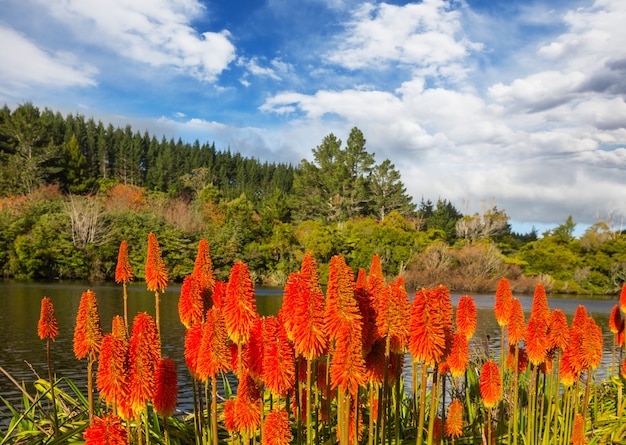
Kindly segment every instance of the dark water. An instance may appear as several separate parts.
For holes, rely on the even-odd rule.
[[[45,343],[38,338],[37,331],[41,300],[44,296],[51,297],[59,325],[59,335],[52,345],[53,368],[56,375],[70,378],[82,389],[86,389],[86,360],[78,361],[73,355],[73,335],[76,315],[82,293],[88,289],[93,290],[97,296],[102,327],[105,332],[110,332],[112,318],[116,315],[123,315],[123,286],[114,284],[90,285],[83,283],[36,283],[30,284],[0,281],[0,365],[17,380],[31,386],[38,375],[47,378]],[[170,286],[160,298],[162,341],[162,355],[171,357],[177,364],[179,384],[179,409],[187,410],[191,408],[191,381],[184,362],[184,339],[185,329],[178,317],[178,302],[181,286]],[[608,331],[608,318],[612,307],[618,302],[617,297],[609,299],[595,299],[549,298],[550,309],[563,309],[570,320],[579,304],[584,305],[605,333],[605,352],[603,356],[603,367],[611,365],[612,334]],[[497,357],[500,349],[500,329],[493,314],[494,297],[490,295],[473,296],[478,309],[478,328],[472,343],[473,348],[485,348],[486,336],[490,336],[489,349]],[[153,293],[146,290],[144,282],[130,285],[128,289],[129,315],[130,320],[139,312],[146,312],[154,316],[155,299]],[[282,289],[257,289],[257,309],[261,315],[276,315],[282,303]],[[19,403],[20,398],[19,391],[4,375],[0,373],[0,395],[13,402]],[[533,297],[519,297],[526,312],[530,310]],[[459,298],[457,294],[451,298],[455,307]],[[6,416],[6,410],[0,405],[0,413]]]

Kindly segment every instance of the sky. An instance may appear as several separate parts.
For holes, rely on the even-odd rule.
[[[445,0],[366,2],[347,0],[106,0],[0,0],[0,104],[13,108],[28,101],[39,107],[83,116],[157,136],[216,144],[216,149],[235,151],[262,161],[298,163],[303,159],[312,160],[312,152],[330,132],[345,142],[353,126],[360,128],[366,139],[366,151],[375,154],[377,164],[388,158],[395,166],[415,203],[445,199],[466,215],[496,206],[510,217],[513,230],[526,234],[534,227],[539,233],[564,223],[572,215],[579,235],[589,225],[606,220],[617,230],[626,224],[626,2],[622,0]]]

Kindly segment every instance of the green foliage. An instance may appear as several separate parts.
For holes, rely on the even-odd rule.
[[[0,273],[7,277],[54,279],[61,278],[113,279],[120,241],[126,240],[137,279],[143,279],[145,254],[142,248],[150,231],[158,235],[172,281],[182,279],[190,270],[199,238],[208,238],[217,278],[226,279],[236,258],[249,263],[260,282],[280,284],[299,264],[306,251],[314,254],[324,278],[331,256],[342,253],[355,269],[369,266],[373,254],[380,254],[386,276],[419,270],[419,280],[442,280],[461,270],[454,282],[464,288],[472,282],[463,261],[475,261],[478,266],[504,264],[524,290],[541,278],[551,290],[585,293],[618,293],[626,279],[626,235],[612,229],[612,221],[602,221],[589,228],[579,240],[574,238],[575,223],[572,218],[538,238],[536,230],[528,234],[512,234],[505,211],[494,207],[479,215],[462,215],[450,201],[441,198],[434,202],[422,200],[417,211],[394,165],[388,159],[377,165],[361,130],[352,128],[345,144],[331,133],[312,152],[312,161],[303,160],[298,166],[261,162],[232,151],[218,151],[214,144],[166,139],[135,131],[128,125],[121,129],[77,115],[63,115],[27,103],[12,110],[5,106],[0,111]],[[488,272],[473,282],[489,283]],[[467,244],[478,244],[475,250],[464,250]]]

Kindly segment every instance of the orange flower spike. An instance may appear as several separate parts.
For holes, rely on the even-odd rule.
[[[612,334],[617,334],[620,330],[622,323],[622,316],[618,305],[617,304],[613,306],[609,319],[609,328]],[[42,307],[42,315],[43,313],[43,305]],[[41,339],[41,334],[40,337]]]
[[[454,336],[453,344],[450,353],[447,358],[447,363],[451,373],[454,378],[459,378],[465,373],[469,359],[469,343],[466,335],[458,331]]]
[[[125,326],[123,317],[117,315],[113,317],[112,324],[112,332],[113,336],[119,339],[123,339],[126,341],[128,340]]]
[[[326,330],[330,339],[336,339],[345,324],[349,325],[357,321],[361,324],[361,317],[355,297],[355,286],[353,272],[346,263],[343,255],[336,255],[331,258],[329,269],[329,274],[327,290],[326,294],[325,319]]]
[[[448,409],[448,416],[446,420],[445,429],[445,433],[447,437],[458,437],[462,436],[463,432],[463,407],[461,403],[458,399],[454,399],[451,403]]]
[[[362,346],[360,329],[355,329],[348,324],[344,324],[337,335],[336,346],[336,350],[332,358],[330,367],[331,389],[333,390],[338,387],[345,391],[349,391],[354,398],[358,391],[359,386],[366,382],[366,375],[365,362],[362,353]]]
[[[283,326],[276,317],[269,317],[265,320],[264,331],[264,338],[266,338],[263,357],[263,365],[265,386],[274,394],[284,396],[295,385],[295,358],[293,348],[289,342],[286,332]]]
[[[134,412],[137,413],[144,409],[148,401],[153,397],[155,381],[155,374],[157,365],[160,358],[160,344],[157,326],[154,320],[151,316],[144,312],[137,315],[133,321],[132,332],[129,343],[129,395],[130,403]]]
[[[151,232],[148,236],[148,246],[145,270],[145,277],[147,285],[147,290],[156,292],[162,291],[167,287],[168,279],[168,273],[165,266],[156,236]]]
[[[620,295],[619,303],[621,311],[626,315],[626,283],[625,283],[622,288]]]
[[[473,297],[465,295],[460,297],[457,308],[456,317],[456,324],[459,332],[463,333],[468,340],[472,338],[475,332],[477,324],[477,312],[475,303]]]
[[[262,445],[289,445],[292,439],[292,435],[288,413],[285,409],[275,409],[268,413],[264,421],[262,435]]]
[[[213,269],[213,265],[210,253],[209,242],[205,239],[201,239],[198,246],[198,250],[192,274],[197,278],[200,284],[200,290],[204,304],[206,310],[213,305],[212,298],[215,291],[216,282]]]
[[[409,297],[404,285],[404,281],[402,277],[398,277],[397,281],[391,284],[390,303],[387,317],[389,321],[389,329],[388,333],[391,337],[391,350],[396,353],[404,353],[408,337],[408,329],[406,321],[408,320],[411,308]],[[450,327],[453,325],[450,317]],[[452,307],[450,302],[450,311],[452,311]]]
[[[544,286],[540,283],[538,283],[535,288],[530,317],[538,317],[542,320],[548,323],[551,315]]]
[[[222,312],[218,307],[214,306],[206,312],[206,319],[202,326],[200,345],[197,354],[196,369],[197,377],[201,380],[206,380],[210,377],[216,376],[220,371],[225,372],[229,369],[231,354],[228,345],[228,337]]]
[[[361,268],[358,272],[355,287],[355,295],[362,318],[363,326],[362,333],[364,354],[369,353],[375,340],[378,338],[376,324],[376,312],[373,304],[373,300],[368,290],[367,275],[365,269]]]
[[[564,351],[559,367],[559,377],[562,384],[567,387],[571,386],[578,378],[580,373],[574,368],[574,357],[575,351],[573,347],[569,347]]]
[[[597,325],[592,317],[588,317],[585,324],[582,334],[581,343],[577,351],[577,361],[584,371],[595,370],[601,362],[603,350],[603,343],[602,330]]]
[[[234,433],[237,429],[236,421],[235,404],[235,399],[229,399],[225,401],[223,413],[224,417],[224,428],[230,433]]]
[[[178,305],[179,317],[183,325],[188,328],[195,323],[202,322],[202,318],[205,310],[204,300],[202,296],[200,280],[194,275],[189,275],[184,278],[181,288],[181,292]]]
[[[118,254],[118,258],[116,267],[115,272],[115,279],[116,283],[125,282],[131,282],[134,276],[132,267],[129,260],[128,254],[128,250],[127,241],[123,240],[120,245]]]
[[[288,276],[283,293],[282,305],[279,312],[279,316],[286,330],[289,340],[294,341],[294,332],[297,325],[296,316],[296,305],[299,301],[300,291],[303,286],[302,282],[303,282],[300,272],[293,272]]]
[[[124,336],[120,336],[115,333],[106,334],[103,340],[100,351],[96,381],[97,389],[105,400],[109,403],[115,403],[120,401],[126,397],[128,386],[127,363],[128,353],[128,343],[125,337],[125,327],[123,327],[124,331]]]
[[[586,445],[586,439],[584,429],[584,419],[580,413],[576,413],[574,421],[570,443],[573,445]]]
[[[156,368],[155,379],[155,389],[153,399],[153,405],[156,412],[163,417],[169,417],[174,413],[177,404],[178,388],[176,366],[175,362],[170,358],[161,358]]]
[[[232,268],[227,286],[225,298],[223,302],[223,313],[228,334],[232,341],[238,345],[242,345],[248,341],[254,320],[259,317],[256,307],[254,287],[247,264],[238,260]]]
[[[126,428],[122,423],[120,418],[110,413],[103,417],[95,416],[93,422],[85,431],[83,436],[85,440],[85,445],[126,445],[127,439]]]
[[[508,341],[509,345],[519,344],[525,338],[526,332],[526,326],[523,309],[520,300],[516,298],[512,298],[509,321],[507,326],[508,336]]]
[[[292,327],[295,352],[309,360],[317,358],[323,355],[327,347],[327,337],[325,327],[324,311],[325,305],[324,295],[319,281],[316,264],[311,254],[307,253],[304,257],[300,273],[299,288],[299,296],[294,303],[294,315],[292,321],[296,324]]]
[[[499,326],[506,326],[508,323],[512,297],[509,281],[505,278],[501,278],[498,283],[497,290],[496,289],[494,309],[495,316]]]
[[[492,408],[499,402],[502,396],[502,385],[499,367],[495,362],[490,360],[484,363],[480,376],[479,388],[481,397],[486,408]]]
[[[258,318],[253,321],[250,338],[243,348],[244,360],[247,364],[248,372],[251,377],[257,382],[263,382],[263,359],[266,339],[264,337],[265,328],[264,330],[265,318]]]
[[[385,287],[385,283],[380,257],[378,254],[375,254],[372,259],[368,277],[368,290],[370,294],[376,298]]]
[[[562,310],[556,308],[551,314],[548,331],[549,333],[549,349],[553,350],[559,348],[557,349],[565,350],[569,343],[570,339],[570,333],[566,317]]]
[[[49,297],[43,297],[41,304],[40,318],[38,324],[38,335],[41,340],[48,338],[54,341],[59,332],[58,325],[54,310],[53,303]]]
[[[585,305],[578,305],[572,320],[571,327],[571,331],[581,332],[584,328],[588,316]]]
[[[448,352],[448,335],[440,312],[437,307],[439,303],[435,301],[436,292],[432,290],[423,289],[416,292],[410,312],[408,348],[413,357],[413,361],[420,361],[429,365],[433,365],[442,360]]]
[[[203,323],[196,323],[187,330],[185,334],[185,348],[184,353],[186,365],[192,376],[196,379],[200,379],[198,371],[198,358],[201,347],[203,332]]]
[[[240,380],[237,396],[235,400],[235,419],[236,429],[241,432],[253,433],[260,426],[261,418],[261,411],[258,403],[261,397],[260,390],[250,376],[244,372],[244,376]]]
[[[77,315],[74,336],[74,351],[76,358],[80,360],[91,353],[95,358],[100,349],[103,337],[97,303],[96,294],[89,290],[82,294]]]
[[[528,323],[525,339],[525,343],[528,356],[530,362],[535,365],[538,365],[545,361],[547,354],[549,345],[548,342],[548,327],[545,321],[538,317],[531,316]]]

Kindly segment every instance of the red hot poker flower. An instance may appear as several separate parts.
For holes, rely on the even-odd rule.
[[[619,302],[621,311],[626,315],[626,283],[625,283],[622,288],[620,295],[620,298]]]
[[[292,438],[292,434],[288,414],[286,410],[282,409],[275,409],[268,413],[263,424],[262,441],[262,445],[290,445]]]
[[[199,350],[197,354],[196,371],[200,380],[205,380],[211,377],[217,376],[220,371],[226,372],[229,367],[231,354],[228,345],[228,337],[222,312],[218,307],[214,306],[206,312],[206,319],[202,326],[202,333]]]
[[[466,335],[458,331],[454,336],[453,344],[450,353],[447,358],[447,363],[450,369],[451,374],[455,379],[461,376],[465,373],[469,359],[469,344]]]
[[[336,344],[336,349],[331,362],[330,372],[331,382],[331,389],[338,387],[343,391],[349,391],[352,396],[356,396],[359,386],[365,383],[366,379],[366,375],[365,362],[362,353],[361,330],[347,324],[343,324],[337,335]]]
[[[565,315],[562,310],[556,309],[552,312],[549,324],[549,349],[553,350],[556,349],[565,350],[569,343],[570,337],[569,329]]]
[[[501,278],[498,283],[495,298],[494,310],[496,319],[500,327],[501,326],[507,326],[510,312],[512,296],[509,281],[505,278]]]
[[[519,299],[513,298],[511,302],[511,305],[509,321],[507,326],[508,336],[508,341],[509,345],[515,345],[524,340],[526,333],[526,325],[524,317],[524,313]]]
[[[74,352],[77,359],[81,359],[90,354],[95,358],[100,349],[103,337],[97,303],[96,294],[89,290],[82,294],[79,306],[74,334]]]
[[[198,250],[194,266],[193,275],[198,279],[200,286],[200,290],[204,304],[205,309],[209,308],[213,305],[212,298],[215,289],[216,282],[213,270],[213,265],[210,253],[209,242],[205,239],[201,239],[198,246]]]
[[[129,262],[127,241],[123,240],[120,245],[118,255],[118,259],[115,272],[115,279],[116,283],[124,282],[128,282],[132,281],[133,277],[133,270]]]
[[[549,321],[551,315],[544,286],[540,282],[536,286],[532,303],[531,313],[531,317],[538,317],[543,320],[547,324]]]
[[[355,296],[357,300],[360,312],[362,316],[363,327],[362,331],[363,343],[363,350],[365,355],[367,355],[378,337],[376,323],[376,313],[373,302],[373,299],[368,290],[367,279],[367,272],[362,268],[358,271],[355,287]]]
[[[254,286],[250,274],[248,267],[245,263],[239,261],[232,267],[227,287],[225,300],[223,303],[223,312],[227,330],[229,336],[234,343],[238,345],[242,345],[248,341],[254,320],[259,317],[256,306]]]
[[[170,358],[161,358],[156,368],[155,379],[155,389],[153,399],[153,405],[156,412],[163,417],[168,417],[172,415],[176,407],[178,391],[176,367],[175,362]]]
[[[499,402],[502,396],[502,384],[498,365],[493,361],[488,361],[484,363],[481,372],[479,386],[481,397],[486,408],[492,408]]]
[[[115,331],[105,336],[101,346],[96,383],[98,391],[107,402],[112,404],[120,401],[126,397],[128,388],[128,342],[126,338],[124,323],[122,317],[116,316],[122,323],[123,335]]]
[[[180,320],[185,327],[188,328],[195,323],[201,322],[204,314],[205,309],[204,300],[202,296],[201,282],[196,275],[190,275],[185,277],[182,284],[178,307]]]
[[[40,317],[38,324],[38,335],[41,340],[48,338],[54,341],[59,332],[58,327],[57,320],[55,316],[54,308],[51,300],[47,297],[42,297]]]
[[[541,364],[546,358],[549,346],[548,339],[548,326],[543,318],[531,316],[528,323],[525,340],[526,348],[529,360],[532,364],[537,365]]]
[[[168,279],[168,273],[163,260],[161,252],[156,236],[151,232],[148,237],[148,248],[145,269],[145,277],[147,285],[147,290],[156,292],[162,291],[167,287]]]
[[[294,351],[288,340],[286,332],[283,326],[276,317],[269,317],[265,320],[264,329],[264,338],[266,338],[263,357],[263,365],[265,385],[272,393],[279,395],[285,395],[293,386],[295,382],[295,362]]]
[[[291,320],[294,324],[292,328],[295,352],[309,360],[320,357],[325,351],[327,346],[327,337],[325,328],[324,311],[325,302],[318,276],[316,263],[312,255],[308,252],[303,259],[299,279],[295,282],[298,286],[294,291],[298,293],[293,306],[294,313]]]
[[[326,296],[325,319],[326,329],[330,339],[336,339],[343,327],[350,324],[357,322],[361,324],[361,317],[355,297],[355,285],[353,273],[351,269],[346,263],[343,255],[336,255],[331,258],[329,269],[329,275]]]
[[[187,330],[185,334],[185,349],[184,354],[187,367],[194,378],[202,380],[200,377],[198,369],[198,360],[203,334],[203,323],[196,323]]]
[[[475,332],[477,324],[477,312],[475,303],[473,297],[465,295],[460,297],[458,304],[456,316],[456,322],[458,331],[465,335],[468,340],[472,338]]]
[[[622,318],[620,310],[617,304],[613,306],[609,319],[609,326],[611,333],[616,334],[620,331],[620,329],[622,322]],[[43,312],[43,306],[42,309]]]
[[[147,403],[153,396],[154,392],[156,368],[160,358],[160,344],[157,326],[153,318],[146,313],[139,313],[134,319],[132,327],[132,332],[129,344],[129,395],[130,403],[134,412],[137,413],[144,409]]]
[[[412,355],[414,361],[421,361],[431,366],[444,360],[449,351],[451,333],[448,326],[449,322],[444,319],[447,317],[446,311],[440,310],[440,303],[436,300],[440,296],[436,289],[430,290],[426,289],[422,289],[415,294],[412,306],[410,311],[408,348]]]
[[[127,438],[126,429],[122,423],[120,417],[109,414],[103,417],[95,416],[93,423],[84,432],[85,445],[125,445],[127,442]]]
[[[460,437],[463,433],[463,407],[461,403],[458,399],[454,399],[451,403],[449,407],[448,415],[445,426],[445,433],[447,437]]]
[[[586,440],[584,430],[584,419],[580,413],[576,413],[574,421],[570,443],[573,445],[586,445]]]

